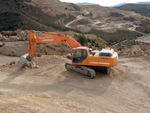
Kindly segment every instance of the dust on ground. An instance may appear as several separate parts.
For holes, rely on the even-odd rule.
[[[25,68],[21,70],[17,70],[17,63],[20,58],[12,57],[0,56],[0,113],[16,113],[25,112],[32,113],[36,112],[41,113],[48,113],[52,112],[57,113],[149,113],[150,109],[150,85],[149,81],[150,77],[150,57],[120,57],[118,65],[113,68],[110,75],[105,75],[97,71],[97,76],[93,79],[88,79],[82,76],[66,71],[64,66],[65,62],[71,61],[61,56],[55,55],[49,56],[43,56],[35,58],[35,62],[40,66],[36,69]]]

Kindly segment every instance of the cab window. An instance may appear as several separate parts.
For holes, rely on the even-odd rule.
[[[86,50],[82,50],[82,60],[85,60],[87,57],[87,51]]]
[[[75,51],[73,55],[73,62],[78,63],[80,63],[87,58],[87,51],[83,49],[79,49],[75,50]]]

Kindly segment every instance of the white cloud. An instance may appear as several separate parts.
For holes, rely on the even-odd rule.
[[[70,2],[75,3],[86,2],[99,4],[103,6],[110,6],[115,5],[121,3],[130,3],[143,2],[147,2],[145,1],[149,2],[148,1],[150,2],[150,0],[81,0],[83,1],[79,0],[61,0],[59,1]]]

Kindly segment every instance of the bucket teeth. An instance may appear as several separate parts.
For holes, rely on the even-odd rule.
[[[29,56],[30,55],[26,54],[22,56],[21,57],[19,63],[18,69],[20,69],[18,70],[22,69],[29,60],[28,61]]]

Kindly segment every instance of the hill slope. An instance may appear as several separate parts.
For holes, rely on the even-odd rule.
[[[114,8],[104,7],[97,5],[77,5],[70,3],[61,2],[58,0],[41,0],[43,1],[37,0],[11,0],[3,1],[5,0],[0,0],[0,31],[5,30],[27,29],[28,30],[33,29],[41,31],[65,31],[72,30],[84,33],[88,33],[95,34],[99,36],[107,41],[111,43],[117,43],[123,40],[128,39],[132,39],[142,35],[138,32],[137,34],[137,31],[144,32],[148,33],[149,31],[146,29],[150,27],[145,27],[145,26],[144,22],[141,26],[141,21],[145,22],[145,17],[133,12],[125,11]],[[120,37],[120,34],[124,34],[122,35]]]
[[[76,5],[96,5],[94,3],[82,2],[80,3],[76,3]]]
[[[128,4],[118,7],[115,8],[128,11],[133,11],[140,14],[144,16],[146,16],[150,17],[150,4]]]
[[[22,29],[29,29],[44,30],[48,30],[61,29],[61,30],[66,28],[62,28],[58,23],[55,22],[59,20],[59,19],[67,17],[65,14],[54,14],[57,16],[52,16],[47,14],[43,12],[41,8],[38,7],[29,0],[8,0],[6,1],[0,0],[0,30],[15,30],[19,28]]]

